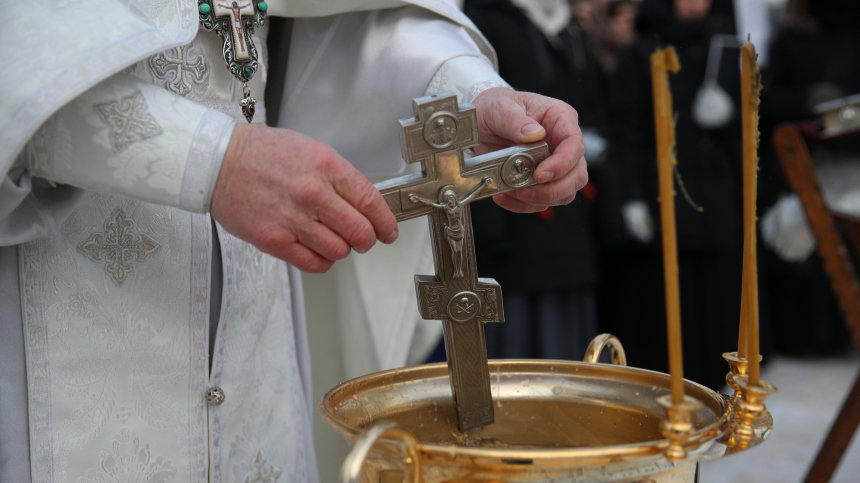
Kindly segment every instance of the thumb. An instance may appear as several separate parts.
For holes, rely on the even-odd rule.
[[[499,137],[518,143],[528,143],[540,141],[546,136],[546,130],[536,120],[526,114],[525,107],[518,103],[504,103],[506,108],[493,109],[490,115],[491,119],[489,124],[494,127],[494,134]]]

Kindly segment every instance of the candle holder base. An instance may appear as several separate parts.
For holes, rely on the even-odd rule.
[[[730,401],[733,407],[735,407],[741,398],[741,390],[735,381],[735,377],[744,377],[748,375],[749,363],[749,359],[739,357],[737,352],[727,352],[722,354],[722,357],[727,361],[730,366],[730,371],[726,376],[726,382],[734,391]],[[759,361],[762,361],[762,356],[760,354]]]
[[[657,403],[665,409],[667,418],[661,422],[661,432],[667,439],[669,443],[664,454],[667,460],[675,462],[685,460],[687,456],[685,446],[691,438],[695,429],[692,421],[694,413],[704,406],[701,402],[689,396],[684,396],[683,402],[675,405],[671,394],[666,394],[656,399]]]
[[[777,392],[776,387],[762,380],[759,385],[750,385],[748,376],[739,376],[734,379],[741,393],[741,397],[733,407],[736,416],[732,418],[732,432],[730,437],[732,444],[728,445],[738,452],[744,450],[759,443],[765,439],[774,426],[771,414],[766,408],[764,401],[767,397]]]

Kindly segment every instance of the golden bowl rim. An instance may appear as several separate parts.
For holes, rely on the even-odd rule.
[[[468,458],[472,460],[490,460],[489,465],[514,461],[527,461],[529,465],[539,461],[542,466],[568,465],[571,461],[584,462],[589,460],[594,463],[627,462],[634,459],[652,457],[665,461],[662,457],[669,445],[668,438],[651,441],[594,447],[540,449],[502,448],[480,448],[441,444],[428,444],[418,441],[421,455],[431,454],[441,456],[445,459]],[[335,416],[329,404],[335,395],[351,386],[397,374],[441,372],[433,377],[447,376],[447,362],[441,362],[386,370],[358,377],[342,383],[329,390],[322,398],[318,406],[319,414],[339,432],[353,441],[365,429],[346,423]],[[692,457],[707,450],[711,443],[730,433],[732,410],[728,397],[692,381],[684,379],[685,394],[689,396],[691,392],[706,394],[711,401],[699,399],[709,409],[713,409],[709,402],[717,405],[721,409],[714,422],[694,432],[685,446]],[[668,388],[669,374],[635,367],[577,361],[542,359],[494,359],[488,361],[491,373],[498,367],[519,365],[537,368],[562,366],[572,368],[579,366],[602,372],[630,373],[666,379],[664,389]],[[544,371],[549,374],[561,371]]]

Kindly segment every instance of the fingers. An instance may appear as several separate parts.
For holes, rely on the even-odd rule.
[[[507,106],[503,105],[509,103],[497,103],[494,109],[492,109],[487,113],[493,117],[487,121],[496,125],[495,134],[503,138],[508,139],[517,143],[527,143],[540,141],[546,136],[546,130],[539,123],[526,113],[525,107],[521,104],[517,103],[511,103]]]
[[[542,211],[546,209],[546,206],[540,206],[527,203],[519,200],[513,197],[508,193],[504,193],[493,196],[494,202],[501,207],[512,212],[519,213],[533,213]]]
[[[272,253],[272,255],[287,261],[300,270],[304,272],[313,273],[323,273],[328,271],[333,266],[334,262],[323,257],[309,248],[298,243],[294,243],[289,248],[281,253]]]
[[[576,113],[571,107],[559,102],[548,111],[544,120],[549,133],[547,140],[552,154],[537,167],[535,173],[535,180],[539,183],[546,183],[565,176],[572,170],[583,157],[585,153],[585,148]]]
[[[541,140],[546,136],[546,131],[539,121],[529,114],[523,96],[529,93],[519,93],[508,88],[492,88],[483,92],[476,98],[474,103],[479,113],[479,128],[482,144],[476,151],[485,152],[498,149],[507,145],[536,142]]]
[[[577,163],[562,177],[551,182],[537,185],[507,193],[509,197],[528,205],[532,205],[537,208],[544,209],[549,206],[566,204],[573,200],[576,192],[587,184],[588,180],[586,160],[582,156]],[[523,212],[521,208],[512,211]],[[512,206],[521,206],[517,204]]]
[[[359,253],[365,253],[374,245],[377,239],[376,231],[369,219],[348,203],[341,198],[334,198],[329,208],[321,210],[319,217],[321,222],[339,236],[348,246],[353,248]]]
[[[358,212],[354,214],[364,217],[370,223],[371,231],[364,230],[357,226],[346,226],[344,232],[337,230],[340,234],[346,234],[347,241],[360,252],[362,250],[366,251],[373,246],[375,239],[387,243],[393,243],[397,238],[399,233],[395,217],[379,192],[366,178],[350,166],[347,172],[333,180],[333,185],[337,193]],[[347,220],[347,224],[352,225],[358,222]],[[340,213],[347,215],[345,210]]]
[[[335,261],[345,258],[353,247],[359,252],[366,252],[379,240],[391,244],[398,236],[396,220],[379,192],[353,167],[330,147],[289,130],[240,125],[236,127],[221,169],[211,203],[210,213],[229,233],[254,245],[262,251],[284,260],[304,271],[316,273],[327,271]]]

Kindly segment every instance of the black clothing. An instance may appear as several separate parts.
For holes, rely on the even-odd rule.
[[[481,276],[495,278],[502,286],[507,316],[505,324],[489,324],[485,327],[489,357],[545,357],[580,360],[589,341],[596,333],[593,287],[597,280],[596,256],[591,223],[592,205],[580,194],[571,204],[552,208],[543,214],[515,214],[502,209],[489,199],[471,204],[478,269]],[[602,93],[605,84],[599,64],[579,27],[574,24],[549,39],[526,17],[524,12],[506,0],[467,3],[465,11],[495,48],[498,55],[501,75],[514,89],[533,92],[565,101],[578,111],[581,125],[599,129],[605,122]]]
[[[818,27],[816,32],[787,26],[779,31],[770,47],[769,65],[763,72],[764,87],[761,106],[761,166],[759,191],[764,194],[764,204],[790,192],[772,144],[773,129],[780,123],[810,120],[819,117],[812,109],[816,103],[826,100],[820,96],[825,90],[838,97],[860,93],[860,35],[855,26],[860,10],[860,4],[852,0],[819,0],[808,3],[809,13]],[[799,356],[840,354],[850,349],[850,337],[819,256],[816,252],[803,262],[786,262],[768,250],[761,258],[771,282],[763,295],[772,299],[774,320],[779,320],[779,330],[773,333],[774,346],[779,353]],[[835,152],[860,154],[860,135],[819,144],[809,143],[814,157],[822,147]]]
[[[505,290],[541,290],[565,287],[594,285],[597,279],[595,252],[591,223],[591,206],[579,194],[572,204],[552,208],[552,220],[533,214],[514,214],[500,208],[490,199],[471,204],[480,276],[495,277]],[[520,9],[505,0],[468,4],[465,11],[495,48],[499,59],[500,74],[514,89],[533,92],[565,101],[577,110],[582,126],[599,128],[604,120],[601,98],[602,73],[595,57],[581,31],[576,25],[562,31],[555,39],[549,40],[526,17]]]
[[[726,127],[708,130],[695,123],[692,114],[693,100],[704,80],[711,36],[734,32],[733,17],[717,3],[702,21],[682,22],[675,18],[670,0],[645,0],[641,5],[637,19],[638,40],[622,54],[610,86],[609,108],[610,128],[610,149],[606,162],[617,181],[619,194],[624,201],[645,201],[655,222],[653,242],[644,245],[632,241],[609,252],[600,303],[601,330],[614,332],[626,346],[629,365],[663,371],[667,371],[665,301],[661,241],[661,232],[650,57],[657,48],[674,46],[682,66],[678,74],[670,74],[669,82],[676,116],[677,166],[675,206],[679,259],[684,371],[684,377],[717,390],[723,386],[728,367],[721,357],[721,353],[736,350],[740,308],[743,233],[742,218],[742,138],[738,109]],[[737,48],[724,50],[717,81],[739,107],[740,77]],[[683,195],[684,189],[703,210],[698,212]]]
[[[692,119],[692,107],[695,96],[703,82],[711,37],[716,34],[732,33],[732,19],[712,14],[701,21],[683,23],[674,19],[669,1],[654,0],[643,2],[637,21],[640,37],[620,58],[617,71],[612,81],[609,108],[612,121],[610,125],[610,162],[620,170],[622,196],[626,201],[639,200],[647,202],[653,216],[659,217],[656,152],[650,64],[650,56],[657,48],[674,46],[682,69],[669,77],[673,107],[677,116],[676,127],[678,174],[692,200],[704,210],[699,212],[685,199],[680,185],[675,188],[678,194],[675,198],[679,248],[684,249],[729,249],[742,243],[742,141],[739,112],[735,113],[728,126],[717,129],[703,129]],[[719,83],[733,98],[736,109],[739,104],[739,70],[736,49],[725,49],[718,78]],[[653,245],[660,247],[660,240],[657,236]]]

